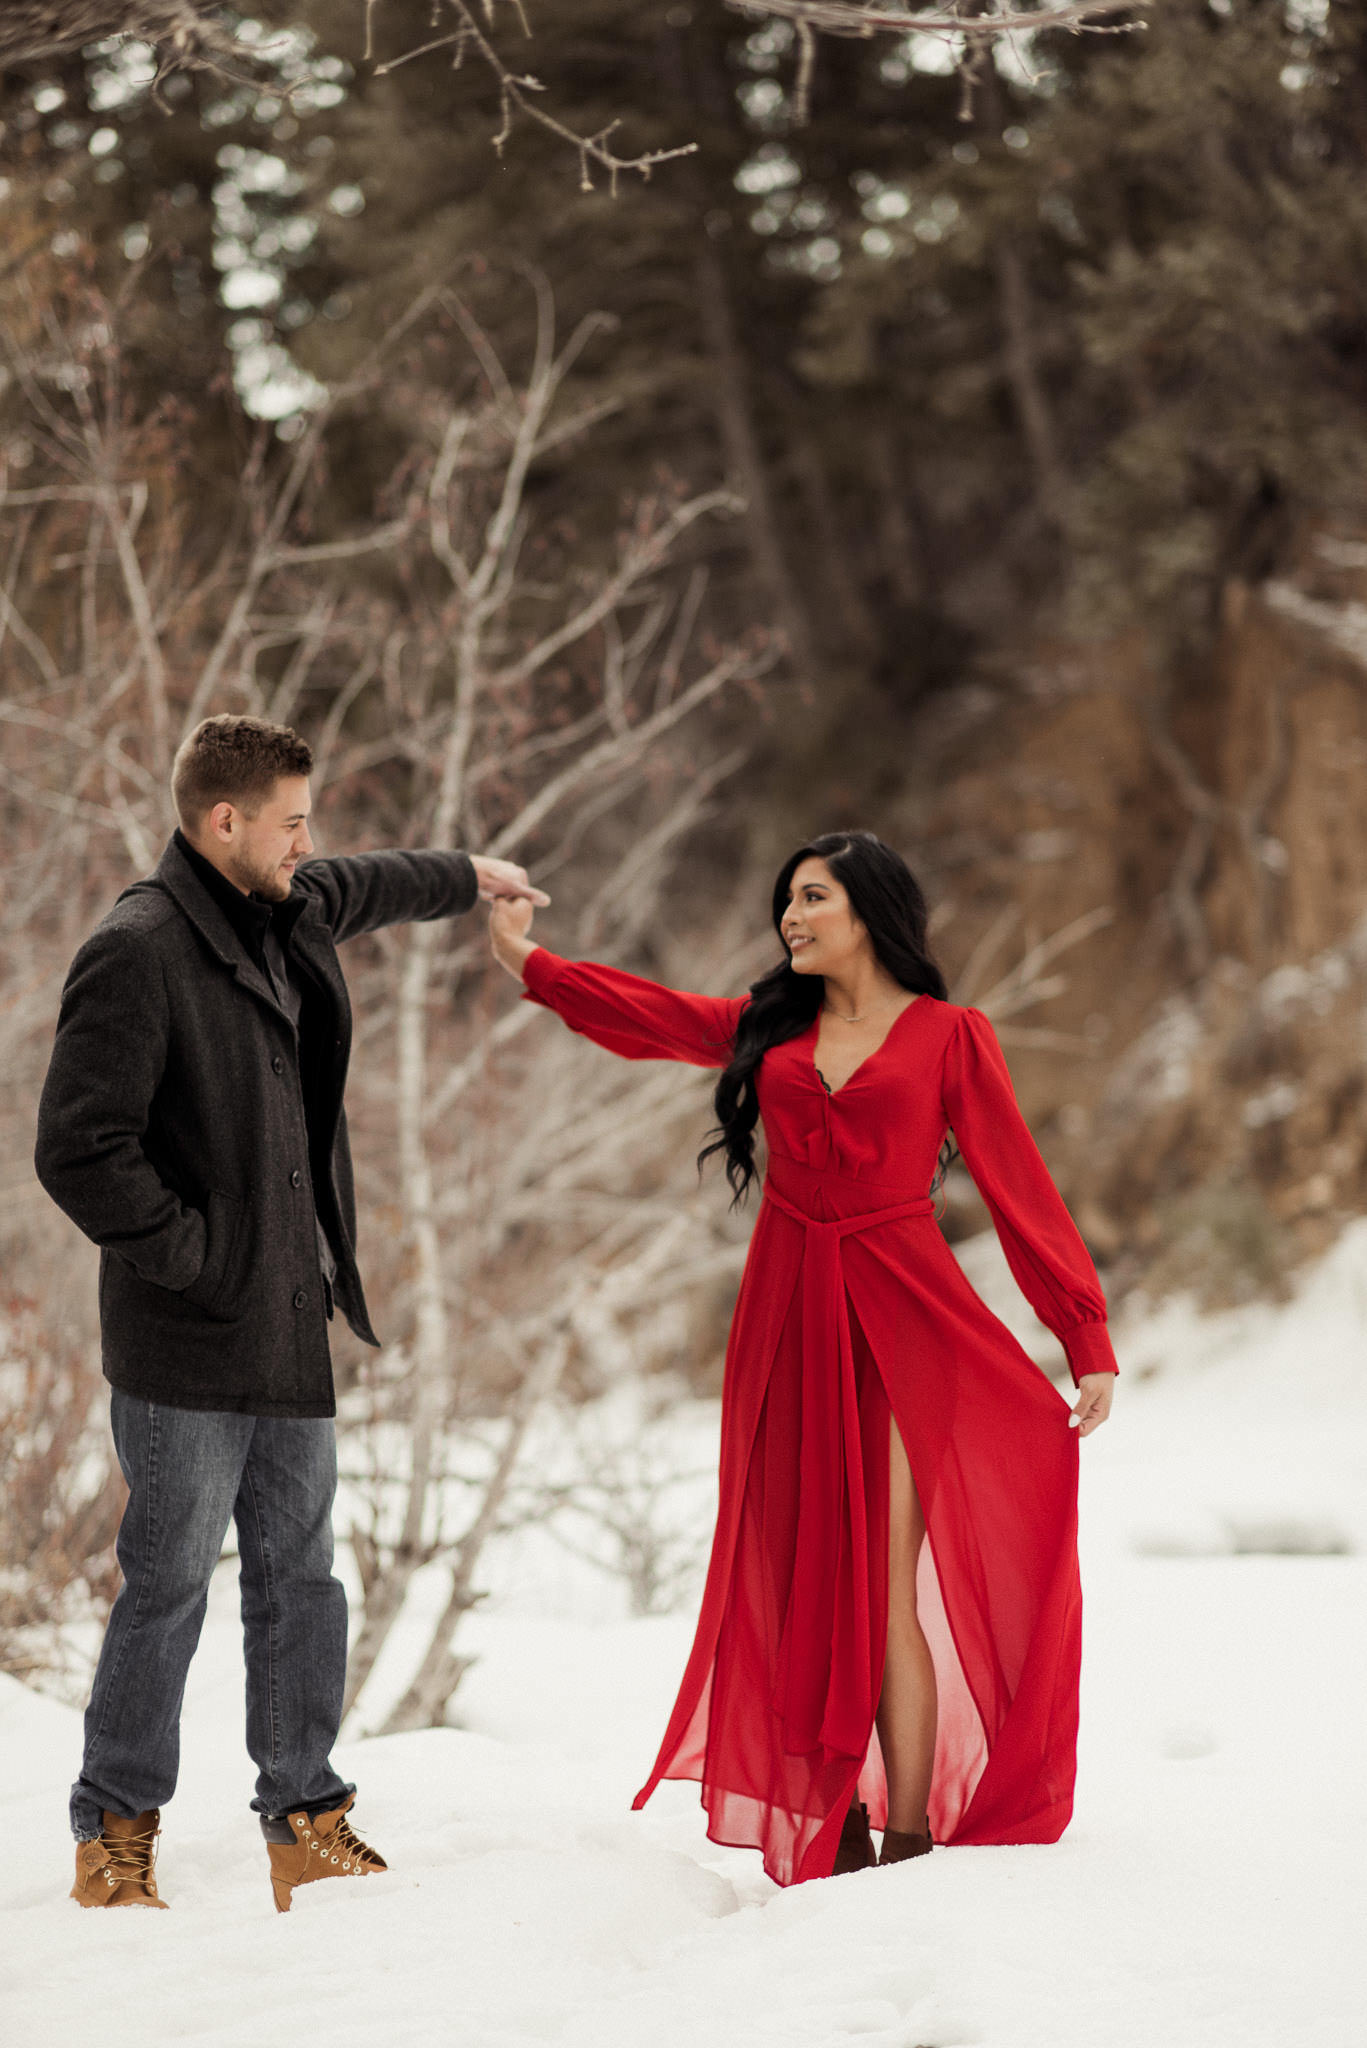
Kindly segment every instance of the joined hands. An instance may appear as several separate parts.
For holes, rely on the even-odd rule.
[[[528,892],[518,897],[507,895],[495,897],[491,904],[489,926],[492,949],[497,960],[514,978],[522,979],[527,958],[537,947],[528,936],[537,903],[544,904],[549,900],[539,892]]]
[[[537,907],[546,907],[551,902],[549,896],[531,884],[524,868],[512,862],[493,857],[470,856],[477,879],[479,894],[484,900],[492,902],[504,899],[522,899]]]

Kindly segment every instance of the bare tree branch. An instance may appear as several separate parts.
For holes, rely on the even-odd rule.
[[[954,48],[965,88],[961,118],[971,118],[971,84],[987,52],[998,39],[1047,32],[1122,34],[1147,25],[1140,20],[1117,20],[1117,16],[1134,16],[1137,0],[1041,0],[1041,5],[1011,7],[1002,0],[961,0],[946,0],[946,5],[925,9],[869,4],[867,0],[724,0],[729,10],[749,16],[774,17],[792,22],[797,30],[798,54],[792,113],[797,126],[809,118],[818,34],[870,40],[876,36],[931,37]]]
[[[704,513],[734,505],[718,490],[664,509],[646,499],[610,566],[565,565],[556,585],[532,584],[520,565],[524,538],[536,512],[526,488],[535,451],[546,443],[567,370],[600,323],[591,316],[556,350],[553,303],[544,276],[525,272],[537,309],[532,359],[521,381],[509,375],[473,310],[449,291],[444,296],[488,385],[485,401],[451,410],[437,440],[425,489],[427,566],[443,571],[451,586],[418,653],[420,747],[413,747],[415,828],[432,844],[473,843],[492,855],[532,857],[548,820],[576,806],[574,825],[620,807],[663,741],[740,676],[758,674],[772,657],[761,648],[722,647],[692,676],[689,644],[703,594],[695,577],[683,601],[654,581],[680,539]],[[551,1393],[568,1357],[573,1304],[596,1295],[640,1236],[678,1225],[675,1212],[659,1217],[635,1196],[573,1203],[551,1231],[569,1235],[550,1312],[519,1308],[502,1317],[471,1300],[472,1281],[515,1235],[530,1198],[545,1229],[544,1192],[561,1171],[666,1120],[662,1106],[622,1127],[617,1113],[640,1089],[594,1088],[591,1116],[581,1086],[567,1090],[559,1124],[540,1082],[525,1111],[531,1152],[518,1144],[506,1119],[492,1161],[451,1130],[454,1105],[474,1120],[501,1084],[496,1062],[525,1030],[530,1010],[472,1020],[443,1074],[434,1056],[439,968],[446,943],[437,925],[414,925],[394,950],[388,1024],[395,1049],[396,1203],[404,1250],[409,1335],[393,1413],[406,1449],[402,1482],[385,1479],[386,1515],[362,1539],[370,1588],[348,1679],[348,1701],[358,1697],[401,1610],[415,1571],[440,1559],[451,1573],[448,1599],[416,1676],[386,1725],[391,1728],[438,1723],[466,1665],[451,1637],[471,1602],[477,1560],[497,1523],[530,1420]],[[516,1372],[499,1448],[455,1547],[440,1536],[456,1360],[477,1344],[496,1343]],[[627,844],[615,871],[583,908],[582,921],[628,927],[642,905],[655,906],[667,851],[704,813],[712,792],[738,761],[700,762],[663,818]],[[538,704],[562,702],[551,666],[572,647],[583,650],[565,725],[545,738],[536,732]],[[548,597],[560,619],[509,659]],[[497,802],[497,828],[471,836],[483,805]],[[525,720],[531,736],[509,748],[506,737]],[[669,1076],[673,1102],[689,1095]]]
[[[269,77],[269,45],[247,46],[225,28],[219,7],[198,5],[196,0],[6,0],[0,11],[0,71],[37,66],[69,58],[87,46],[119,36],[147,44],[158,59],[157,83],[177,70],[202,70],[238,84],[260,84]]]
[[[514,72],[503,60],[466,0],[437,0],[456,20],[453,32],[382,62],[375,62],[374,25],[379,0],[366,0],[366,57],[379,76],[437,48],[451,48],[453,68],[458,68],[471,52],[492,74],[499,90],[502,122],[491,143],[501,157],[518,118],[532,121],[571,147],[579,157],[581,190],[594,190],[593,167],[605,172],[614,196],[622,174],[629,171],[647,181],[656,165],[696,152],[697,145],[691,142],[634,156],[618,155],[612,140],[621,122],[615,120],[594,134],[581,134],[560,121],[533,97],[547,88],[532,74]],[[520,0],[510,0],[522,33],[529,38],[532,33]],[[493,0],[485,0],[485,20],[493,18]]]
[[[865,4],[863,0],[724,0],[731,11],[786,19],[806,30],[845,37],[868,38],[881,34],[904,36],[916,34],[989,43],[1002,36],[1051,30],[1120,33],[1143,23],[1117,23],[1114,17],[1134,13],[1137,0],[1043,0],[1040,6],[960,12],[952,0],[944,7],[921,10]]]

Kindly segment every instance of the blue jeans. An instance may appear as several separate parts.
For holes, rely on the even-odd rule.
[[[346,1659],[347,1615],[344,1590],[333,1574],[331,1511],[336,1484],[335,1431],[328,1419],[280,1419],[178,1409],[114,1391],[110,1408],[115,1447],[130,1493],[116,1543],[124,1584],[111,1612],[85,1720],[85,1751],[70,1807],[73,1834],[87,1840],[101,1833],[103,1809],[129,1818],[169,1802],[178,1778],[180,1713],[189,1665],[198,1643],[211,1579],[230,1519],[237,1521],[246,1672],[246,1742],[259,1773],[253,1807],[267,1816],[334,1808],[354,1789],[335,1774],[328,1758],[340,1724]]]

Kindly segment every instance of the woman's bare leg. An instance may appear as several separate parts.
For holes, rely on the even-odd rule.
[[[917,1615],[916,1576],[925,1523],[900,1431],[890,1420],[890,1452],[888,1628],[883,1686],[876,1719],[888,1785],[888,1825],[901,1833],[925,1833],[937,1723],[937,1696],[933,1661]]]

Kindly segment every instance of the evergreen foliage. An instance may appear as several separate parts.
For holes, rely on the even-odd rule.
[[[824,43],[807,124],[793,123],[793,28],[703,4],[599,0],[533,9],[531,42],[497,9],[495,40],[509,67],[540,79],[558,119],[632,156],[696,143],[696,153],[610,185],[554,134],[518,121],[495,150],[503,116],[488,68],[439,48],[383,69],[434,38],[426,0],[391,0],[376,14],[377,64],[365,64],[363,10],[275,0],[260,28],[278,90],[181,75],[158,106],[127,47],[104,46],[53,71],[64,103],[39,117],[29,81],[6,84],[7,150],[112,272],[151,239],[136,293],[149,376],[200,395],[231,361],[250,404],[278,412],[346,370],[414,293],[440,278],[486,270],[480,312],[515,349],[526,299],[501,273],[513,262],[545,271],[566,325],[599,308],[619,324],[580,370],[585,400],[619,407],[592,482],[576,473],[564,500],[579,528],[614,525],[618,480],[650,461],[696,488],[728,471],[751,505],[746,527],[715,543],[714,585],[731,621],[766,617],[786,632],[799,670],[848,691],[882,690],[905,706],[1031,623],[1107,631],[1136,617],[1199,636],[1223,578],[1267,573],[1298,516],[1355,506],[1367,339],[1363,81],[1367,26],[1354,8],[1275,0],[1170,0],[1143,34],[1101,41],[1047,40],[980,84],[969,125],[937,46]],[[378,409],[339,488],[359,501],[387,474],[406,426]]]
[[[1270,575],[1309,522],[1362,516],[1358,445],[1367,401],[1367,205],[1362,178],[1367,21],[1337,0],[1166,0],[1143,33],[1109,39],[1041,39],[980,77],[969,120],[939,44],[824,41],[805,124],[794,119],[795,30],[703,0],[593,0],[533,6],[528,42],[511,7],[495,8],[493,38],[509,68],[538,78],[557,121],[634,159],[695,144],[694,153],[612,181],[548,129],[504,116],[489,66],[436,47],[428,0],[385,0],[367,59],[365,11],[322,0],[273,0],[244,31],[271,89],[203,73],[175,76],[154,96],[150,55],[111,41],[2,87],[14,246],[76,251],[126,309],[131,357],[149,387],[195,408],[200,487],[237,473],[243,428],[226,402],[231,375],[251,412],[281,420],[348,371],[417,292],[456,277],[511,360],[531,344],[519,268],[545,273],[565,331],[591,310],[613,317],[575,372],[581,403],[611,414],[586,474],[572,440],[540,458],[534,484],[584,546],[610,547],[629,480],[651,471],[687,490],[729,481],[747,501],[746,517],[708,536],[709,616],[726,632],[760,620],[779,629],[816,704],[787,722],[781,747],[808,773],[832,721],[859,707],[844,786],[877,788],[897,721],[926,697],[1045,635],[1105,636],[1143,625],[1159,662],[1195,674],[1224,582]],[[455,359],[432,342],[427,359],[354,420],[318,517],[366,514],[422,427],[424,378],[440,389]]]

